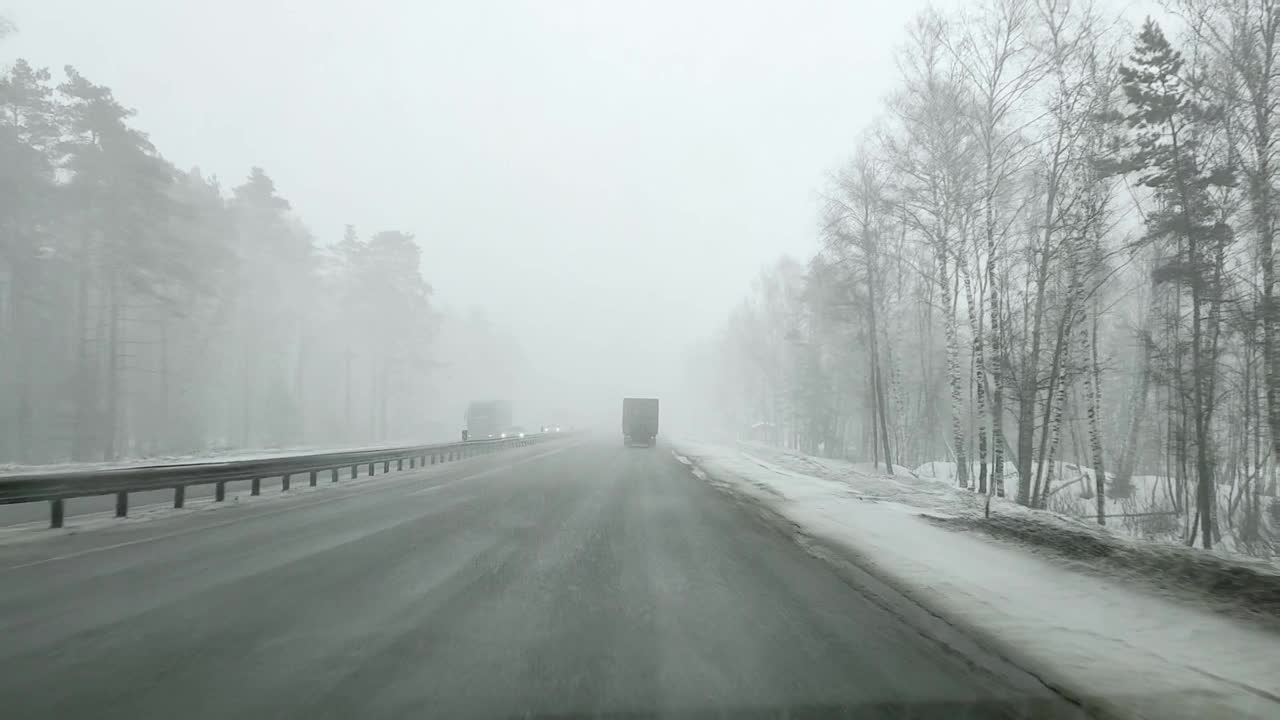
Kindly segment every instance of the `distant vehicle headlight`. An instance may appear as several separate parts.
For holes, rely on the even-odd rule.
[[[524,434],[523,432],[519,434],[519,438],[523,439],[525,436],[525,432]]]
[[[504,431],[504,433],[501,433],[500,438],[504,439],[508,436],[507,435]]]

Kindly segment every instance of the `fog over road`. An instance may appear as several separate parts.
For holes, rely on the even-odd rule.
[[[437,717],[764,714],[891,716],[907,707],[918,717],[987,717],[1033,704],[1039,714],[1062,708],[1029,678],[985,658],[961,658],[921,634],[749,508],[694,475],[666,447],[625,449],[610,439],[575,438],[291,498],[0,547],[0,703],[7,718]]]

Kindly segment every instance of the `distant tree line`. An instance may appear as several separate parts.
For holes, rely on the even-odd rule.
[[[881,114],[830,186],[819,226],[823,249],[806,264],[786,259],[767,269],[718,337],[714,402],[736,433],[810,452],[875,461],[884,469],[941,461],[960,488],[1010,497],[1028,506],[1088,513],[1098,522],[1137,523],[1207,548],[1222,541],[1255,554],[1275,553],[1280,525],[1276,465],[1280,452],[1280,332],[1274,247],[1277,228],[1277,94],[1280,88],[1280,3],[1275,0],[1179,0],[1170,4],[1186,33],[1172,42],[1154,19],[1132,30],[1088,4],[1048,0],[982,0],[952,14],[926,10],[911,23],[897,59],[901,75]]]
[[[84,461],[238,448],[379,441],[439,435],[424,409],[431,401],[432,340],[441,321],[420,268],[420,250],[411,234],[393,229],[363,236],[349,225],[340,241],[321,248],[261,167],[228,191],[197,169],[181,170],[169,163],[133,121],[134,114],[110,91],[69,66],[59,75],[17,59],[0,73],[0,462]],[[0,37],[13,28],[3,22]]]

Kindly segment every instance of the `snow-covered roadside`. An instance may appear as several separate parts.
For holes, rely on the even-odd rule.
[[[986,644],[1083,704],[1123,717],[1160,718],[1280,718],[1280,637],[1246,623],[1136,590],[1115,579],[1072,570],[1055,561],[981,535],[945,529],[921,517],[922,512],[948,517],[945,498],[930,510],[884,499],[882,492],[792,470],[735,449],[680,442],[677,450],[719,485],[759,502],[797,525],[802,535],[839,551],[925,607],[961,627],[969,629]]]
[[[864,497],[893,501],[931,511],[935,523],[962,529],[978,530],[1084,566],[1089,572],[1103,572],[1121,576],[1127,582],[1140,582],[1193,603],[1268,624],[1275,630],[1280,630],[1280,557],[1262,558],[1235,552],[1218,543],[1212,552],[1190,547],[1162,536],[1136,537],[1130,529],[1111,523],[1102,528],[1092,520],[1044,510],[1031,510],[1007,498],[993,498],[988,513],[984,496],[957,488],[952,482],[899,468],[890,476],[871,464],[809,456],[768,446],[741,445],[748,453],[791,471],[836,481]]]

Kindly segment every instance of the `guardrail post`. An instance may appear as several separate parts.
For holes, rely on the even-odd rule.
[[[372,477],[375,473],[375,463],[372,462],[368,464],[368,475]]]
[[[409,461],[410,459],[410,469],[414,469],[416,465],[416,456],[410,456]]]
[[[291,478],[290,474],[283,474],[282,477],[282,492],[289,491],[291,484]]]
[[[435,453],[430,456],[430,463],[431,465],[435,465],[437,461]]]
[[[351,471],[350,476],[352,480],[358,477],[358,465],[351,465]]]
[[[331,482],[334,483],[338,482],[339,478],[339,468],[331,468]]]
[[[317,470],[312,470],[309,474],[309,485],[313,487],[317,485]]]
[[[127,516],[128,510],[128,492],[118,492],[116,495],[115,517],[123,517]]]
[[[253,477],[251,484],[251,495],[256,496],[260,495],[260,490],[261,478],[257,477]]]
[[[184,507],[185,499],[185,485],[180,485],[174,488],[174,508],[179,509]]]
[[[215,484],[215,501],[220,502],[225,501],[225,495],[226,485],[225,481],[220,481]]]
[[[65,508],[63,499],[60,498],[50,501],[51,508],[50,525],[51,528],[62,528],[64,524],[64,514]]]
[[[402,471],[403,469],[403,458],[398,458],[397,461],[397,471]]]
[[[390,464],[389,460],[385,460],[383,463],[383,470],[384,474],[389,473],[390,471]]]

